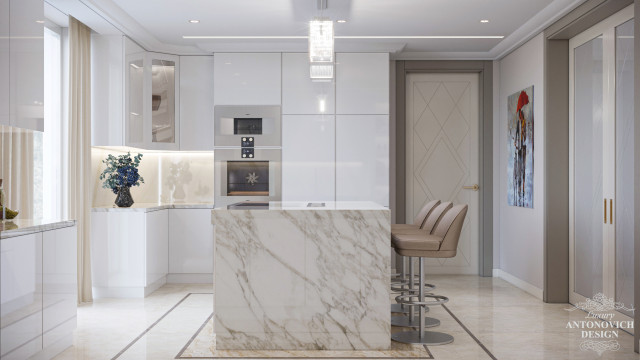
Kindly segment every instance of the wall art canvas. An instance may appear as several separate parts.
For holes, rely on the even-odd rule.
[[[508,125],[508,163],[507,167],[508,177],[507,197],[508,205],[529,208],[533,208],[534,148],[534,112],[533,103],[534,87],[532,86],[517,92],[508,97],[507,121]]]

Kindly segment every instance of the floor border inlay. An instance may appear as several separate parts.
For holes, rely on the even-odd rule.
[[[460,321],[446,305],[442,304],[442,306],[452,317],[474,340],[485,352],[492,360],[498,360],[475,335]]]

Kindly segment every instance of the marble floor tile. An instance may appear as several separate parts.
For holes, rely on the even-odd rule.
[[[445,306],[432,306],[427,315],[439,319],[442,325],[431,329],[454,335],[455,341],[449,345],[424,347],[393,342],[391,351],[224,351],[215,349],[212,320],[213,298],[211,285],[168,284],[144,299],[102,299],[78,308],[78,326],[73,345],[55,359],[69,360],[90,359],[185,359],[282,358],[336,359],[357,358],[388,359],[401,358],[449,360],[474,359],[521,359],[568,360],[572,359],[603,360],[640,359],[640,355],[633,353],[633,336],[619,331],[620,350],[606,351],[600,357],[595,351],[580,351],[581,335],[578,330],[565,328],[568,321],[583,320],[586,314],[580,311],[567,311],[569,304],[547,304],[500,279],[471,276],[452,276],[440,275],[429,277],[428,281],[438,286],[434,293],[448,296],[450,300]],[[392,333],[409,329],[392,327]]]

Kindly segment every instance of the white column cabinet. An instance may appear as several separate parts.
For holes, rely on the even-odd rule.
[[[213,274],[213,226],[211,222],[211,209],[169,209],[169,272],[168,283],[211,283]]]
[[[336,200],[341,201],[373,201],[384,206],[389,206],[389,115],[336,115]]]
[[[282,114],[335,114],[335,82],[331,81],[327,82],[323,82],[311,81],[309,73],[309,59],[307,53],[282,53]]]
[[[146,269],[145,286],[149,287],[158,282],[165,283],[168,270],[168,232],[167,226],[169,218],[169,210],[146,212],[145,235],[146,244],[145,249]]]
[[[214,89],[216,105],[281,105],[281,53],[218,53],[214,55],[215,68]]]
[[[337,53],[336,58],[336,114],[389,114],[389,55],[385,53]]]
[[[213,124],[214,96],[214,56],[180,56],[180,150],[195,151],[208,151],[213,150],[214,128]]]
[[[10,43],[9,39],[10,33],[10,0],[0,0],[0,125],[10,125],[9,111],[10,81]]]
[[[10,121],[11,126],[27,129],[44,131],[43,107],[44,99],[44,26],[42,22],[44,18],[44,4],[42,0],[10,0],[9,17],[10,29],[9,43],[10,59],[10,71],[9,75],[10,97],[9,101]]]
[[[282,201],[335,201],[335,157],[336,153],[335,132],[335,115],[283,115],[282,188]]]

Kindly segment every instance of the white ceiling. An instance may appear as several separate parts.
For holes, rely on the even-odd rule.
[[[328,0],[328,9],[319,11],[315,0],[45,0],[55,5],[77,1],[90,8],[123,33],[127,34],[149,50],[188,54],[213,52],[272,51],[307,51],[307,39],[184,39],[182,36],[306,36],[308,20],[316,16],[325,16],[333,20],[346,19],[345,24],[335,23],[335,36],[504,36],[504,39],[336,39],[336,51],[389,51],[397,58],[494,58],[534,35],[550,23],[576,6],[584,0]],[[190,18],[200,20],[198,24],[189,23]],[[481,19],[489,19],[490,23],[482,24]]]

